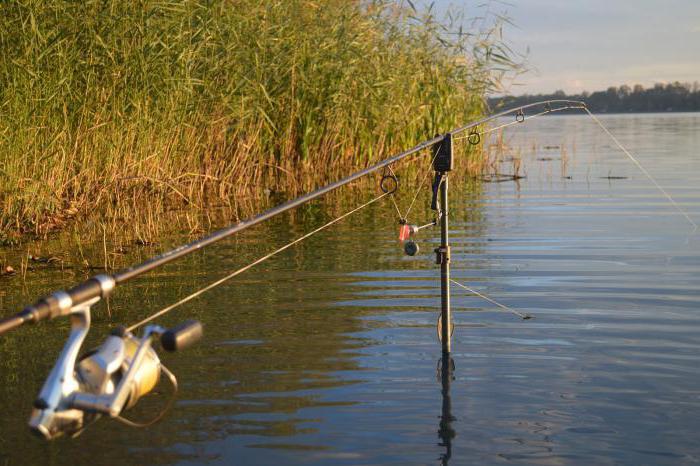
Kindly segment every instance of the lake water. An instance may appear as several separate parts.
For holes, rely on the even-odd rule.
[[[439,311],[438,273],[432,251],[440,238],[437,228],[419,232],[420,253],[415,258],[402,255],[394,206],[382,201],[162,318],[165,326],[193,317],[203,320],[206,337],[197,347],[162,358],[182,384],[175,407],[163,421],[147,429],[133,429],[104,418],[76,438],[46,443],[31,436],[26,426],[31,405],[65,338],[68,322],[55,321],[14,331],[0,340],[0,464],[402,464],[688,464],[700,462],[700,237],[679,213],[587,116],[548,116],[509,128],[503,136],[508,146],[498,171],[512,173],[512,157],[521,158],[521,181],[472,185],[454,180],[451,185],[453,278],[536,318],[526,322],[458,288],[453,288],[453,378],[440,378],[436,322]],[[89,346],[99,343],[115,323],[132,323],[331,218],[322,205],[312,205],[123,286],[111,301],[111,316],[97,306]],[[700,114],[605,116],[600,118],[698,223],[700,217]],[[54,269],[31,275],[24,284],[18,276],[0,281],[0,311],[5,316],[56,286],[69,286],[77,278]],[[160,409],[170,389],[164,384],[160,394],[143,400],[129,417],[146,420]],[[419,197],[411,220],[422,224],[431,219],[427,193]],[[405,208],[413,193],[406,188],[396,200]]]

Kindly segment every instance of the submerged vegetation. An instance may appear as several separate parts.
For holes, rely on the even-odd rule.
[[[235,205],[240,199],[272,192],[296,193],[348,172],[468,120],[483,110],[485,93],[501,73],[512,68],[509,51],[499,38],[499,17],[475,27],[475,34],[437,21],[429,10],[419,12],[411,2],[327,0],[138,1],[88,0],[82,2],[26,0],[0,3],[0,243],[27,233],[44,234],[76,218],[96,217],[117,223],[147,210],[151,214],[186,205]]]

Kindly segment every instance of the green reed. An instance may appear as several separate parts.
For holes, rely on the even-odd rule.
[[[477,35],[447,28],[426,11],[384,0],[212,0],[156,1],[86,0],[81,2],[22,0],[0,3],[0,242],[30,232],[41,234],[64,225],[76,217],[127,220],[143,210],[153,214],[184,205],[230,204],[268,192],[299,193],[469,120],[484,110],[484,95],[500,71],[513,66],[498,36],[498,20]]]

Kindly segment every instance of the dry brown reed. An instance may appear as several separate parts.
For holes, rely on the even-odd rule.
[[[490,27],[473,34],[447,27],[429,12],[387,1],[307,0],[154,1],[88,0],[82,2],[26,0],[0,3],[0,242],[10,242],[29,232],[40,236],[82,218],[149,233],[165,211],[222,206],[241,211],[251,199],[266,199],[279,193],[293,196],[467,121],[483,111],[483,95],[500,73],[514,66],[500,38],[498,17]]]

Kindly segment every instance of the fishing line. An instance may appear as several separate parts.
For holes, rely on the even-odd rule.
[[[620,142],[602,123],[587,107],[582,107],[587,113],[598,125],[615,143],[621,151],[627,155],[627,156],[659,190],[666,198],[687,220],[694,228],[693,233],[698,230],[698,226],[682,208],[676,202],[672,197],[636,159]]]
[[[110,293],[114,287],[156,268],[255,225],[283,212],[285,212],[378,170],[387,169],[392,173],[391,165],[431,147],[443,140],[444,136],[438,135],[411,148],[330,184],[261,213],[247,220],[229,226],[188,244],[183,245],[146,261],[118,272],[112,276],[102,276],[94,277],[66,291],[74,306]],[[447,134],[455,136],[470,129],[473,135],[485,134],[550,113],[563,111],[569,109],[583,109],[666,197],[697,231],[698,226],[651,175],[600,121],[586,107],[585,102],[557,99],[527,104],[487,116],[454,129]],[[296,243],[306,238],[395,191],[397,186],[390,190],[382,189],[385,193],[314,231],[236,271],[197,293],[184,299],[131,327],[133,329],[150,321],[187,301],[275,255]],[[28,322],[33,322],[54,317],[59,310],[55,300],[40,299],[33,305],[26,308],[16,315],[0,320],[0,334]],[[491,121],[515,114],[515,121],[484,130],[480,133],[476,132],[478,128]],[[543,108],[544,110],[526,117],[525,112],[528,108]],[[418,196],[418,191],[409,205],[408,213],[412,209]],[[418,190],[423,187],[430,173],[426,173]],[[398,204],[394,204],[398,214],[402,215]],[[551,105],[560,105],[554,109]],[[398,180],[392,175],[394,182]],[[436,160],[437,152],[432,161]]]
[[[114,419],[130,427],[143,428],[151,426],[163,418],[167,414],[174,404],[175,400],[177,399],[178,387],[178,383],[174,374],[162,364],[161,366],[161,370],[168,378],[172,385],[173,391],[166,405],[159,413],[159,414],[150,420],[145,422],[140,422],[132,420],[120,415],[115,416]]]
[[[408,220],[408,216],[412,209],[417,199],[420,192],[424,186],[431,173],[432,172],[428,169],[423,177],[419,186],[416,191],[412,200],[405,214],[402,213],[395,199],[394,195],[396,190],[390,193],[391,197],[390,198],[397,212],[400,221],[407,222]],[[394,172],[391,166],[387,166],[387,168],[393,177],[397,180],[397,177]],[[437,151],[430,161],[429,167],[432,166],[437,156]]]
[[[533,316],[518,311],[505,305],[500,303],[493,299],[465,285],[450,278],[450,281],[454,284],[499,307],[511,313],[520,317],[524,320],[532,319]]]
[[[424,186],[431,173],[430,169],[426,170],[426,171],[421,183],[416,191],[414,196],[409,206],[405,217],[406,219],[416,201],[419,194],[421,190]],[[438,154],[438,151],[435,151],[435,155],[432,158],[429,167],[432,167]]]
[[[170,305],[162,309],[143,320],[131,326],[126,330],[131,331],[153,320],[186,303],[285,250],[383,198],[389,196],[395,208],[401,219],[405,219],[413,207],[420,192],[429,176],[431,171],[427,170],[404,216],[394,198],[395,190],[384,193],[306,234],[216,281]],[[548,114],[569,109],[583,109],[605,131],[622,151],[628,156],[647,177],[684,216],[697,230],[697,225],[680,207],[673,199],[656,181],[651,175],[614,136],[588,109],[585,105],[568,105],[556,108],[548,108],[541,112],[528,116],[519,113],[515,121],[482,131],[478,135],[483,135]],[[524,319],[529,319],[533,316],[522,313],[503,304],[473,289],[450,278],[452,283],[495,305]],[[396,180],[396,176],[390,165],[386,165],[389,171]],[[435,160],[436,154],[431,161],[431,166]],[[469,136],[465,136],[457,139],[463,139]]]
[[[323,230],[356,212],[376,202],[390,194],[391,193],[384,193],[315,229],[258,259],[197,291],[166,307],[158,311],[150,316],[127,328],[127,331],[131,332],[135,329],[153,320],[186,303],[206,292],[218,286],[281,252]]]
[[[543,111],[529,116],[522,116],[514,121],[478,132],[473,132],[465,136],[455,137],[455,140],[469,139],[477,134],[479,138],[484,135],[501,129],[522,123],[528,120],[548,114],[570,109],[580,109],[586,112],[591,119],[606,133],[617,146],[640,170],[653,184],[685,219],[693,226],[693,234],[698,230],[698,225],[681,207],[673,198],[656,180],[632,154],[622,144],[594,114],[593,114],[584,103],[583,105],[566,105],[555,108],[547,108]],[[522,109],[520,109],[518,115],[522,115]]]
[[[582,105],[572,106],[568,105],[555,108],[550,108],[538,113],[528,116],[524,116],[523,118],[491,128],[486,129],[480,132],[474,132],[467,135],[453,138],[456,140],[469,139],[475,134],[482,136],[510,126],[521,124],[529,120],[548,114],[571,109],[581,109],[586,107]]]

